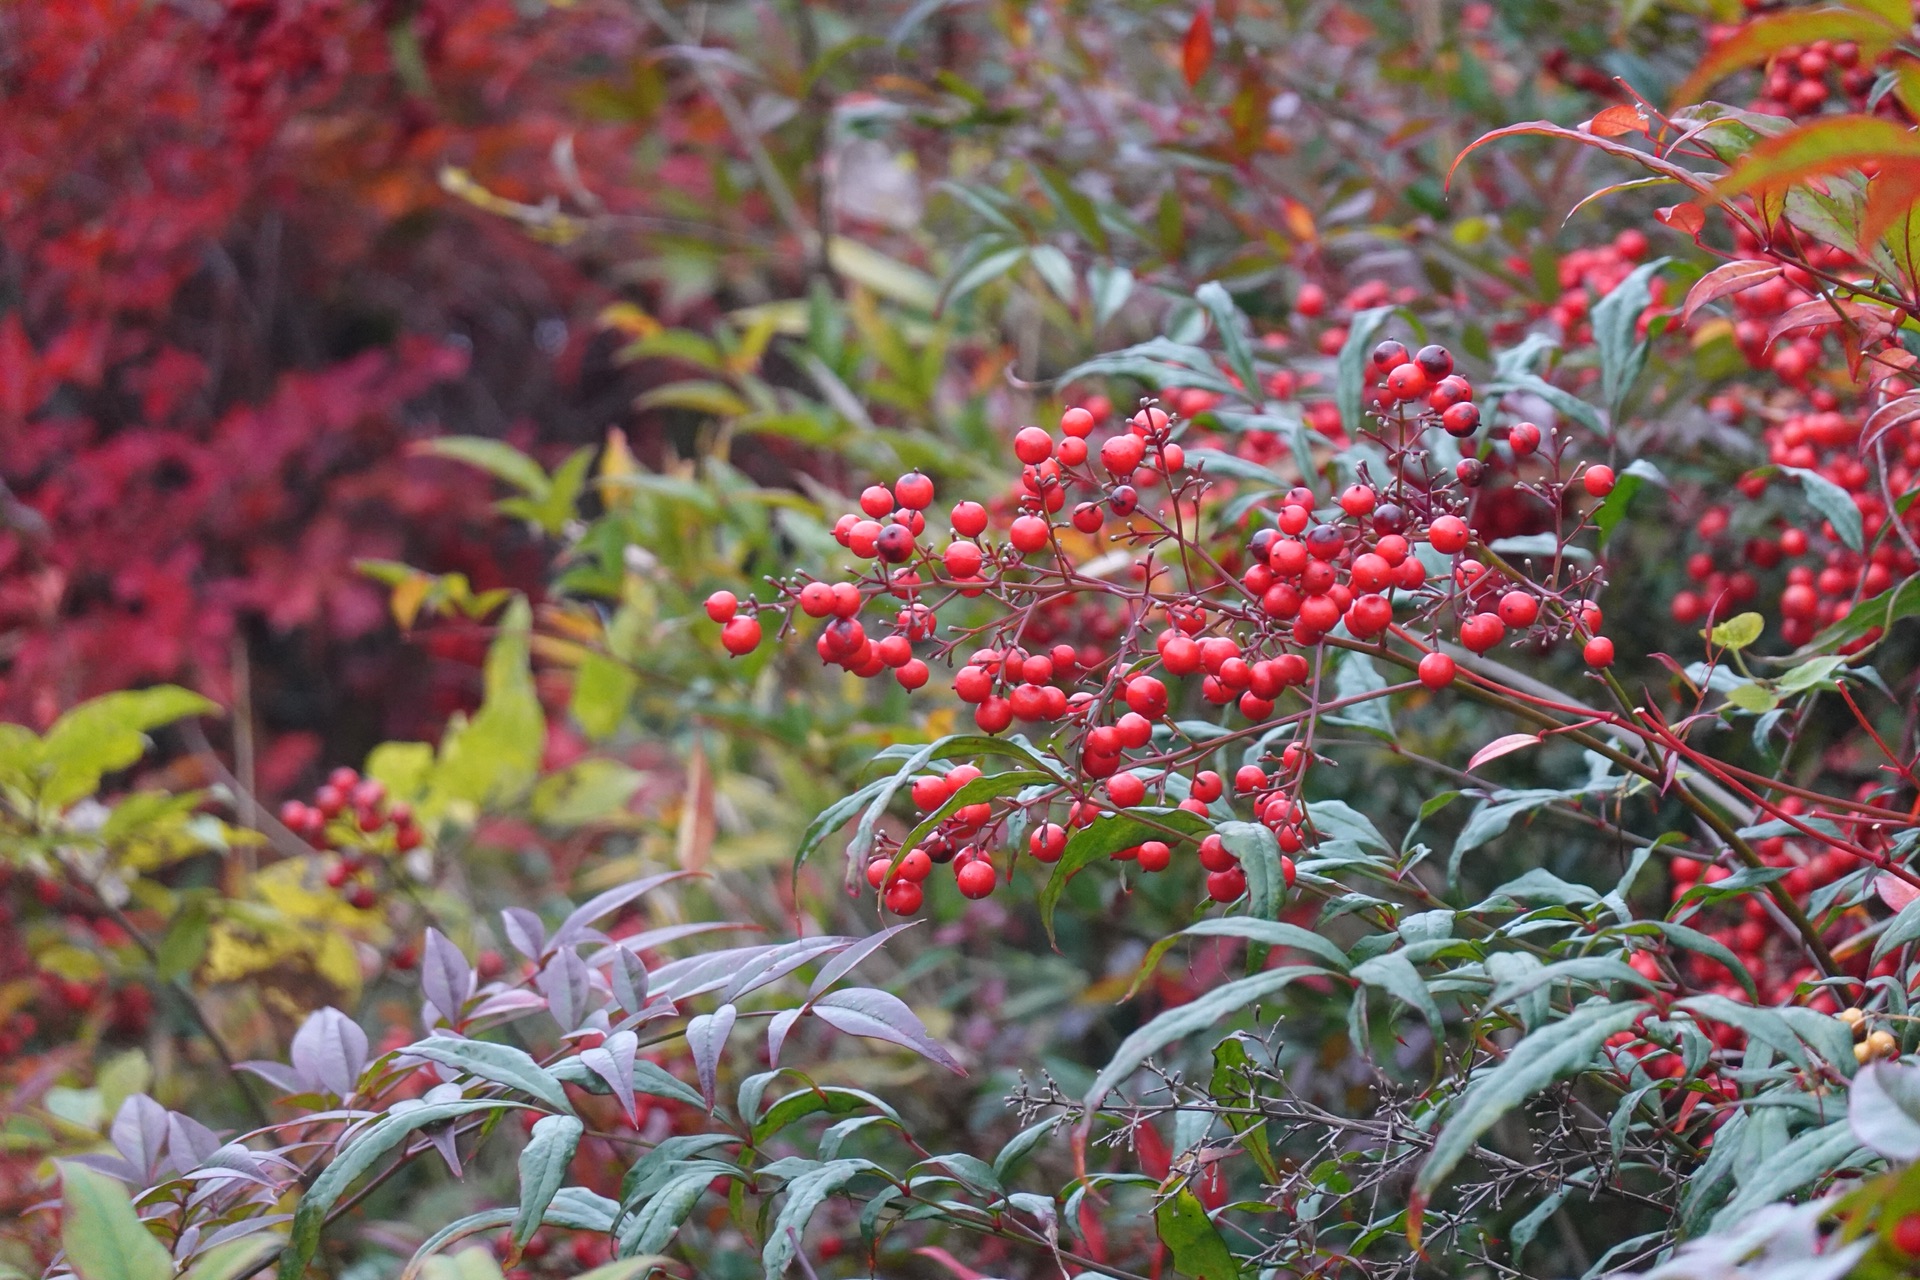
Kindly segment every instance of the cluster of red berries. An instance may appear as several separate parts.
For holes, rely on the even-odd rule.
[[[1613,291],[1645,259],[1650,247],[1645,233],[1631,227],[1618,233],[1610,243],[1571,249],[1558,259],[1556,280],[1560,293],[1550,304],[1530,299],[1524,307],[1529,320],[1550,319],[1569,345],[1592,341],[1590,316],[1593,305]],[[1639,321],[1641,333],[1664,299],[1664,283],[1656,278],[1648,283],[1652,302]],[[1507,261],[1508,269],[1523,278],[1532,277],[1533,266],[1524,256],[1514,256]]]
[[[1760,90],[1750,109],[1758,113],[1792,117],[1819,115],[1838,94],[1845,99],[1844,110],[1866,111],[1866,102],[1878,74],[1872,65],[1863,65],[1860,48],[1855,42],[1821,39],[1804,46],[1791,46],[1778,52],[1768,63]],[[1736,25],[1713,24],[1706,31],[1709,48],[1717,48],[1742,30]]]
[[[1412,645],[1422,685],[1441,689],[1457,676],[1454,659],[1437,648],[1437,633],[1447,629],[1469,650],[1482,653],[1518,634],[1540,645],[1574,638],[1595,668],[1613,661],[1612,642],[1598,634],[1597,571],[1562,569],[1553,584],[1534,583],[1475,539],[1473,507],[1489,466],[1478,456],[1436,465],[1429,432],[1469,440],[1483,425],[1472,387],[1444,348],[1385,341],[1373,352],[1366,392],[1387,474],[1361,474],[1327,502],[1303,485],[1248,514],[1254,526],[1203,533],[1212,481],[1187,467],[1183,422],[1152,402],[1098,440],[1099,419],[1083,405],[1064,411],[1058,434],[1026,426],[1011,441],[1021,472],[1015,500],[999,521],[974,501],[954,505],[944,546],[926,546],[934,484],[918,473],[866,489],[834,534],[864,565],[843,581],[776,580],[773,601],[745,601],[721,591],[706,602],[727,651],[742,655],[763,642],[763,617],[778,614],[783,634],[805,617],[824,621],[814,644],[822,660],[868,678],[889,672],[909,690],[928,683],[931,659],[955,666],[951,687],[985,734],[1028,725],[1081,780],[1042,796],[961,806],[911,849],[885,848],[865,873],[890,910],[917,911],[933,866],[951,864],[963,895],[988,896],[998,880],[992,854],[1019,824],[1029,831],[1024,850],[1042,864],[1058,860],[1073,832],[1111,814],[1167,803],[1206,815],[1228,787],[1204,759],[1220,746],[1175,721],[1187,689],[1206,705],[1234,708],[1255,726],[1273,721],[1290,690],[1307,708],[1284,718],[1300,734],[1235,772],[1233,790],[1290,856],[1316,839],[1301,790],[1314,757],[1305,723],[1330,699],[1319,689],[1326,642]],[[1569,487],[1602,499],[1615,483],[1608,467],[1568,465],[1564,438],[1522,421],[1480,451],[1530,469],[1529,487],[1550,510],[1565,503]],[[1170,866],[1178,844],[1196,845],[1212,899],[1231,902],[1247,885],[1236,858],[1217,837],[1197,841],[1172,828],[1112,854],[1150,874]],[[1043,616],[1085,616],[1089,607],[1112,627],[1106,644],[1039,643],[1032,622]],[[966,764],[913,785],[922,810],[937,811],[979,770]],[[862,615],[878,603],[892,619],[870,631]]]
[[[15,1055],[38,1040],[71,1041],[81,1020],[94,1020],[114,1035],[135,1040],[148,1032],[154,1011],[153,993],[142,982],[65,976],[38,967],[30,931],[22,926],[20,908],[5,893],[14,885],[29,881],[39,905],[57,914],[65,937],[107,956],[134,951],[134,939],[110,916],[90,914],[69,898],[58,881],[0,866],[0,988],[12,992],[13,998],[0,1006],[0,1059]]]
[[[327,887],[340,892],[356,910],[371,910],[379,900],[374,882],[377,854],[405,854],[420,847],[425,837],[408,804],[389,801],[385,785],[373,778],[363,778],[352,768],[340,767],[314,793],[310,804],[293,798],[283,803],[278,814],[283,825],[315,849],[337,853],[324,872]]]

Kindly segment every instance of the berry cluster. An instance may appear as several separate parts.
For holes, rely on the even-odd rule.
[[[1243,804],[1290,856],[1318,839],[1304,796],[1318,715],[1405,688],[1445,688],[1458,674],[1443,637],[1481,654],[1511,639],[1537,646],[1574,641],[1594,668],[1613,662],[1613,644],[1598,631],[1598,571],[1556,554],[1537,580],[1476,536],[1476,502],[1491,462],[1515,474],[1514,490],[1554,513],[1607,495],[1615,480],[1609,467],[1571,463],[1563,436],[1526,422],[1513,423],[1466,458],[1458,454],[1484,425],[1472,388],[1444,348],[1383,341],[1373,353],[1364,394],[1376,425],[1364,433],[1379,455],[1327,500],[1304,483],[1222,520],[1233,488],[1187,465],[1188,423],[1151,402],[1098,440],[1099,419],[1083,405],[1065,410],[1056,433],[1025,426],[1011,443],[1021,469],[1017,497],[997,530],[986,506],[956,503],[943,545],[927,546],[934,484],[918,472],[866,489],[834,533],[862,565],[840,581],[774,580],[775,598],[748,602],[722,591],[706,602],[728,652],[744,655],[764,640],[764,618],[778,616],[782,635],[807,618],[823,620],[814,645],[822,660],[869,679],[889,672],[908,690],[928,684],[935,662],[954,668],[950,686],[986,735],[1018,724],[1065,765],[1062,785],[969,803],[961,791],[981,773],[968,763],[914,783],[925,836],[904,848],[882,842],[865,875],[893,912],[917,911],[934,865],[950,865],[965,896],[986,897],[1021,848],[1041,864],[1061,859],[1074,835],[1110,815],[1129,814],[1135,835],[1108,854],[1149,874],[1169,867],[1180,847],[1196,851],[1211,899],[1232,902],[1248,885],[1233,849],[1172,816],[1180,810],[1218,821]],[[1339,699],[1323,686],[1330,647],[1359,648],[1412,667],[1418,681]],[[1041,644],[1040,620],[1088,613],[1112,620],[1103,642]],[[1249,727],[1204,733],[1178,711],[1189,701],[1237,711]],[[1212,756],[1257,741],[1228,783]],[[1563,525],[1569,541],[1587,526],[1577,509]]]
[[[408,804],[389,802],[385,786],[376,779],[362,777],[352,768],[340,767],[314,792],[311,803],[288,799],[278,811],[281,823],[315,849],[336,853],[325,871],[325,882],[357,910],[371,910],[378,902],[376,884],[380,855],[404,855],[422,846],[424,836]]]

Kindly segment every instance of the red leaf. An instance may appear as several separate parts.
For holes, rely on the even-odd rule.
[[[1612,139],[1545,121],[1531,121],[1508,126],[1483,134],[1457,156],[1446,178],[1449,186],[1453,175],[1469,153],[1487,143],[1515,136],[1536,135],[1574,141],[1629,161],[1652,173],[1675,180],[1703,196],[1713,196],[1713,188],[1703,176],[1660,156]]]
[[[1920,890],[1904,881],[1888,874],[1875,877],[1874,886],[1877,894],[1888,908],[1897,912],[1920,896]]]
[[[1871,449],[1885,433],[1916,420],[1920,420],[1920,395],[1909,394],[1889,401],[1878,408],[1865,422],[1862,437],[1862,450]]]
[[[1664,207],[1656,210],[1655,216],[1658,221],[1697,240],[1705,224],[1705,214],[1700,206],[1691,202],[1685,202],[1672,206]]]
[[[1765,282],[1781,274],[1784,268],[1774,263],[1744,260],[1727,263],[1708,272],[1689,291],[1682,310],[1682,323],[1689,322],[1699,308],[1711,302]]]
[[[1629,133],[1650,134],[1649,120],[1636,105],[1628,104],[1616,104],[1605,109],[1579,127],[1582,131],[1597,137],[1610,138]]]
[[[1467,766],[1470,771],[1489,761],[1538,743],[1540,738],[1538,734],[1516,733],[1500,737],[1483,747],[1473,755]]]
[[[1202,9],[1196,13],[1183,41],[1182,52],[1182,69],[1188,87],[1195,87],[1214,59],[1215,43],[1211,17],[1208,10]]]

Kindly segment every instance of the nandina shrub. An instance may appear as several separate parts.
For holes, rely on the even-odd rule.
[[[1670,1273],[1755,1263],[1777,1274],[1901,1274],[1920,1243],[1908,1164],[1920,1153],[1906,1065],[1913,937],[1911,671],[1899,659],[1905,591],[1909,467],[1876,446],[1905,422],[1912,281],[1887,267],[1865,220],[1841,225],[1853,247],[1805,248],[1881,179],[1825,152],[1785,202],[1743,206],[1685,165],[1780,159],[1762,123],[1709,108],[1671,119],[1632,105],[1557,134],[1642,163],[1701,197],[1658,220],[1733,261],[1694,279],[1678,316],[1668,313],[1644,231],[1567,265],[1549,321],[1572,349],[1547,365],[1548,331],[1475,356],[1466,341],[1429,342],[1362,284],[1317,347],[1261,340],[1223,287],[1201,289],[1174,334],[1065,374],[1108,392],[1001,435],[1002,498],[889,468],[844,505],[841,564],[708,593],[695,635],[763,681],[824,663],[872,681],[869,705],[958,697],[979,730],[887,746],[873,780],[827,810],[800,840],[803,861],[849,826],[845,882],[881,914],[1000,920],[1121,928],[1164,909],[1187,926],[1126,958],[1108,987],[1146,993],[1106,1049],[1016,1085],[1017,1138],[941,1154],[890,1100],[812,1079],[768,1105],[788,1036],[814,1022],[961,1061],[883,992],[833,1000],[838,960],[776,1005],[765,994],[813,961],[895,943],[893,930],[660,962],[645,943],[589,931],[608,901],[500,917],[520,961],[464,953],[435,931],[390,953],[427,1002],[375,1055],[351,1020],[329,1011],[304,1023],[288,1061],[254,1065],[290,1108],[239,1150],[138,1098],[121,1109],[105,1171],[138,1188],[147,1226],[111,1182],[65,1169],[67,1262],[86,1277],[189,1260],[215,1273],[300,1272],[322,1247],[368,1261],[414,1246],[420,1267],[470,1234],[502,1232],[460,1270],[717,1270],[745,1252],[765,1271],[864,1274],[955,1249],[1006,1273],[1540,1273],[1636,1266],[1696,1237]],[[527,782],[538,715],[519,676],[442,750],[382,757],[432,774],[440,815],[344,773],[286,817],[351,899],[429,829],[441,839]],[[1658,409],[1737,377],[1781,416],[1764,473],[1685,455],[1639,413],[1646,364],[1673,360],[1671,334],[1729,296],[1799,356],[1785,362],[1732,325],[1707,336],[1764,372],[1663,369]],[[1741,493],[1685,522],[1708,541],[1788,522],[1752,565],[1818,555],[1816,580],[1771,586],[1706,563],[1696,600],[1643,608],[1632,552],[1668,543],[1650,502],[1671,470],[1681,495]],[[435,1159],[484,1181],[503,1144],[481,1116],[537,1112],[515,1161],[519,1187],[434,1232],[345,1235],[357,1208]],[[643,643],[578,611],[549,619],[544,656],[574,679],[573,717],[591,716]],[[572,548],[557,596],[578,608],[654,574],[621,520],[597,519]],[[583,488],[490,455],[521,513]],[[521,672],[527,613],[508,607],[494,672]],[[1182,71],[1208,74],[1212,24],[1193,22]],[[657,1021],[676,1056],[649,1063],[635,1031]],[[387,568],[414,607],[446,583]],[[550,1018],[514,1033],[537,1057],[486,1033],[522,1013]],[[648,674],[695,666],[672,636]],[[1778,276],[1807,297],[1743,295]],[[300,1181],[291,1224],[270,1211]]]

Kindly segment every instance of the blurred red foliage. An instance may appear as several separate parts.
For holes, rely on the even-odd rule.
[[[204,0],[52,0],[0,10],[0,102],[0,475],[0,712],[41,723],[84,696],[153,680],[183,680],[229,703],[244,646],[264,747],[261,790],[281,791],[322,747],[315,731],[351,702],[347,736],[420,733],[468,694],[465,674],[422,654],[354,643],[386,626],[380,591],[355,574],[356,557],[392,557],[470,574],[478,587],[537,582],[538,548],[508,543],[485,513],[489,484],[453,464],[408,458],[407,443],[441,429],[508,436],[523,446],[592,438],[623,413],[632,391],[579,375],[594,346],[591,316],[605,298],[569,261],[439,189],[441,166],[463,165],[504,196],[534,199],[554,184],[549,155],[568,136],[585,172],[618,169],[634,125],[577,121],[593,77],[634,62],[642,33],[624,10],[576,8],[523,18],[510,0]]]

